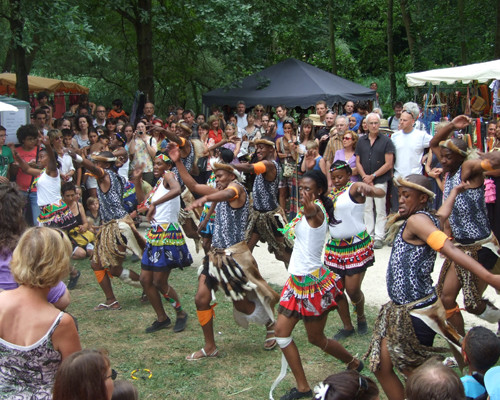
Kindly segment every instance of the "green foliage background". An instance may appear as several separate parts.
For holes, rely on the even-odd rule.
[[[319,0],[312,2],[301,0],[277,0],[270,2],[259,0],[187,0],[180,2],[169,0],[55,0],[48,3],[29,0],[0,0],[0,26],[5,38],[0,43],[0,58],[4,71],[16,69],[15,59],[10,51],[15,43],[20,44],[27,52],[31,74],[72,79],[90,87],[92,101],[109,105],[112,99],[120,96],[128,109],[138,86],[139,59],[135,23],[151,24],[154,67],[155,102],[161,115],[171,103],[201,111],[201,93],[222,86],[290,57],[294,57],[324,69],[331,70],[330,29],[334,30],[338,75],[366,85],[375,79],[379,84],[379,93],[383,102],[390,105],[387,47],[387,0]],[[466,43],[466,63],[492,60],[495,48],[495,17],[498,5],[496,0],[399,0],[394,3],[394,50],[398,93],[395,99],[408,99],[413,93],[405,87],[404,74],[414,70],[413,65],[419,70],[462,64],[461,43]],[[400,2],[405,3],[412,20],[411,28],[416,41],[415,61],[410,60],[407,36],[401,13]],[[24,23],[22,31],[14,36],[9,24],[13,3],[19,4]],[[333,16],[333,28],[329,21],[329,7]],[[464,4],[463,14],[458,11],[460,1]],[[134,22],[126,16],[135,16]]]

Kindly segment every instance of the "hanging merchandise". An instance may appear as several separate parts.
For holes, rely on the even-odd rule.
[[[491,89],[493,93],[493,97],[492,110],[493,114],[499,114],[500,112],[500,98],[499,93],[500,81],[498,80],[494,80],[490,85],[490,89]]]
[[[476,143],[475,141],[476,148],[477,148],[481,151],[483,151],[483,145],[481,131],[481,120],[480,118],[476,118],[475,123],[476,127],[475,131],[476,135]]]

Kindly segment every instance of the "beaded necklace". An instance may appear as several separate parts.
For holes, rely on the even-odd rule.
[[[295,238],[295,228],[298,222],[300,221],[304,214],[303,213],[304,208],[302,205],[297,215],[290,222],[286,224],[284,228],[278,228],[278,232],[279,231],[285,236],[289,239],[294,240]],[[317,200],[314,200],[314,204],[318,205],[324,214],[326,219],[327,217],[326,212],[322,203],[319,199],[315,199]]]

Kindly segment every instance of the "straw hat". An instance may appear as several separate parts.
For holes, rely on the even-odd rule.
[[[320,121],[320,115],[316,114],[311,114],[307,117],[313,121],[313,126],[322,126],[326,125],[324,123]]]

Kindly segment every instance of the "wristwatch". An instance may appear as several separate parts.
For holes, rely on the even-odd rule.
[[[376,178],[376,173],[374,173],[372,174],[373,178]]]

